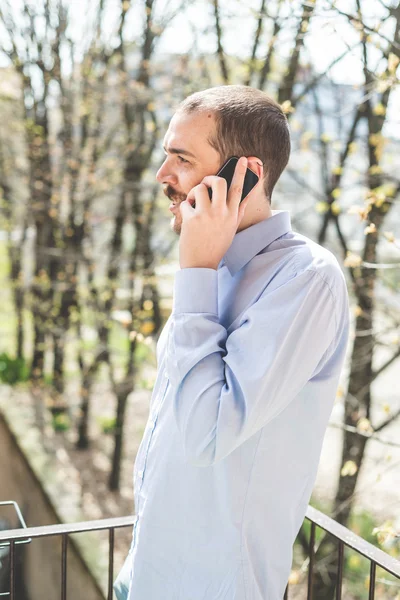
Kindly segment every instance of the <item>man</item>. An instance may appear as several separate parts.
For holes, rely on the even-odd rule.
[[[244,86],[221,86],[193,94],[181,104],[171,121],[164,140],[166,159],[156,175],[172,203],[172,230],[179,235],[180,270],[175,274],[173,311],[157,343],[158,374],[150,404],[149,418],[134,467],[135,522],[131,549],[126,564],[129,580],[128,600],[282,600],[291,567],[293,543],[303,520],[316,476],[323,438],[335,397],[347,345],[349,324],[348,297],[344,276],[335,257],[329,251],[291,229],[289,212],[270,209],[273,189],[289,159],[290,139],[287,120],[279,105],[261,91]],[[214,175],[230,156],[241,157],[228,192],[225,180]],[[259,182],[240,205],[240,200],[246,165],[259,176]],[[212,188],[211,201],[206,188]]]

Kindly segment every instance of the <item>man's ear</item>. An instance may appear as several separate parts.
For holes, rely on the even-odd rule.
[[[264,169],[262,161],[258,158],[253,156],[247,158],[248,162],[248,168],[249,168],[255,173],[256,173],[259,178],[259,180],[262,180],[264,176]]]

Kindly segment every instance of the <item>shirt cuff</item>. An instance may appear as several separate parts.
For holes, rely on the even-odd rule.
[[[173,304],[172,313],[176,314],[183,313],[210,313],[218,315],[218,275],[217,270],[208,268],[184,268],[175,273]]]

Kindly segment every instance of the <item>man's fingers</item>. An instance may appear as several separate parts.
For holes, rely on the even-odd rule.
[[[198,184],[198,185],[191,189],[186,199],[192,206],[198,208],[203,209],[207,209],[210,204],[210,200],[207,191],[207,186],[202,183]]]
[[[228,196],[228,206],[237,211],[239,206],[242,195],[243,188],[247,167],[247,157],[241,157],[238,162],[236,166],[231,185],[229,189]]]
[[[189,217],[190,212],[194,212],[193,208],[191,207],[189,202],[186,200],[179,204],[179,208],[182,218],[183,222],[188,215]]]
[[[214,208],[218,208],[226,205],[228,188],[227,190],[227,182],[225,178],[217,176],[205,176],[202,181],[212,192],[212,196],[211,203]]]
[[[195,199],[195,190],[197,186],[196,186],[190,190],[186,198],[187,201],[193,206]]]
[[[242,157],[237,163],[231,185],[228,190],[227,180],[223,177],[215,176],[207,176],[203,178],[202,182],[190,190],[186,199],[193,207],[198,207],[205,210],[211,206],[215,209],[222,209],[231,204],[237,212],[240,203],[247,166],[247,157]],[[210,190],[212,190],[212,199],[210,199]]]
[[[245,210],[249,201],[249,197],[247,197],[239,204],[238,211],[238,223],[240,223],[244,215]]]

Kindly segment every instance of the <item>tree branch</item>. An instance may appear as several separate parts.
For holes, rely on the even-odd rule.
[[[384,439],[377,435],[376,436],[376,432],[381,430],[383,427],[379,426],[379,428],[375,429],[371,432],[365,432],[361,431],[355,427],[340,423],[330,422],[327,426],[344,431],[347,431],[368,439],[371,439],[384,445],[393,447],[400,448],[400,444],[399,443]],[[400,411],[398,411],[392,418],[391,416],[390,422],[392,421],[400,415]],[[385,422],[384,426],[389,423]]]
[[[244,85],[249,86],[253,76],[255,67],[255,62],[257,51],[262,33],[264,16],[265,10],[265,4],[266,0],[261,0],[261,4],[257,20],[257,25],[254,40],[251,57],[249,61],[248,72],[247,76],[244,82]]]
[[[228,84],[230,79],[223,48],[222,43],[222,31],[220,21],[219,0],[213,0],[214,13],[215,19],[215,24],[217,39],[217,51],[221,72],[224,83]]]
[[[337,13],[347,18],[350,22],[354,22],[359,23],[362,28],[368,32],[373,33],[377,35],[398,50],[400,50],[400,44],[394,41],[395,38],[392,40],[388,38],[384,35],[375,29],[368,26],[361,18],[356,15],[352,15],[337,8],[335,4],[335,9]]]
[[[378,432],[381,431],[390,424],[394,422],[400,415],[400,410],[399,408],[394,414],[384,421],[378,426],[374,428],[374,432]],[[400,444],[397,446],[400,447]]]
[[[329,71],[352,51],[358,46],[359,42],[357,44],[355,44],[349,48],[348,48],[340,55],[333,60],[324,71],[316,75],[312,79],[297,96],[294,96],[291,103],[294,108],[300,100],[322,79],[329,73]]]
[[[278,101],[281,105],[285,101],[292,101],[293,89],[298,69],[301,49],[304,47],[304,40],[309,23],[315,9],[315,3],[309,4],[305,2],[303,5],[303,11],[302,16],[299,22],[295,40],[295,46],[293,50],[289,61],[289,65],[285,76],[279,87],[278,96]]]

